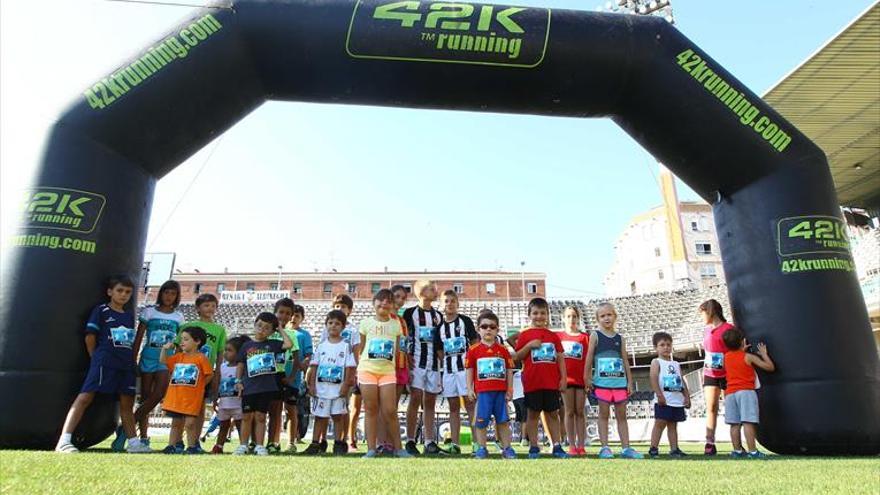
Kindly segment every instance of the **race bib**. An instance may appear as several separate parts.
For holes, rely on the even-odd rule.
[[[148,346],[152,348],[161,348],[166,344],[173,341],[175,337],[175,332],[169,330],[161,329],[157,329],[149,334],[149,339]]]
[[[178,385],[195,387],[198,380],[199,372],[197,364],[187,363],[179,363],[176,364],[172,373],[171,382],[172,385]]]
[[[368,351],[368,359],[382,359],[390,361],[393,359],[394,342],[392,339],[382,338],[375,338],[370,340],[367,351]]]
[[[464,353],[466,349],[466,342],[464,336],[459,336],[448,339],[444,341],[444,353],[451,355],[456,355]]]
[[[433,340],[433,332],[434,328],[430,326],[418,326],[417,329],[417,337],[420,342],[429,342]]]
[[[232,397],[236,396],[235,385],[236,381],[235,377],[226,377],[221,379],[218,389],[218,397]]]
[[[597,359],[597,364],[598,376],[604,378],[624,378],[625,374],[623,365],[623,361],[621,358],[613,357],[601,357]]]
[[[662,381],[663,391],[674,392],[681,392],[684,390],[682,380],[680,376],[676,375],[664,375]]]
[[[318,368],[317,381],[321,383],[336,384],[341,384],[344,376],[344,370],[342,366],[329,364],[321,364]]]
[[[562,343],[564,351],[564,357],[571,359],[577,359],[579,360],[584,358],[584,345],[578,342],[568,341],[563,341]]]
[[[254,355],[247,358],[247,363],[248,377],[254,377],[266,374],[275,373],[276,369],[275,355],[270,352],[266,352]]]
[[[531,356],[532,363],[548,363],[556,361],[556,351],[555,346],[551,343],[542,343],[540,348],[532,349]]]
[[[133,345],[135,334],[134,330],[125,327],[110,328],[110,332],[114,347],[119,347],[131,349]]]
[[[724,367],[724,353],[712,352],[707,352],[704,361],[704,366],[711,369],[716,370],[722,370]]]
[[[478,380],[501,380],[506,379],[505,374],[505,368],[504,359],[499,357],[485,357],[477,359],[477,376]]]

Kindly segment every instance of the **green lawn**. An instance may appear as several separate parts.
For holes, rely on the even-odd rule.
[[[0,451],[0,493],[37,495],[52,493],[103,494],[146,493],[161,495],[176,493],[224,495],[236,493],[291,495],[303,493],[411,493],[415,495],[434,493],[447,495],[557,493],[599,494],[734,493],[774,494],[779,493],[880,493],[880,460],[876,458],[799,458],[772,456],[766,461],[732,460],[725,457],[728,447],[716,458],[707,460],[698,454],[689,459],[598,460],[596,447],[590,447],[587,459],[502,460],[492,448],[492,458],[485,461],[472,460],[468,455],[439,459],[403,459],[383,458],[367,460],[351,455],[342,458],[283,455],[265,458],[204,455],[200,456],[138,455],[114,454],[100,448],[73,455],[26,451]],[[702,445],[687,445],[684,450],[697,454]]]

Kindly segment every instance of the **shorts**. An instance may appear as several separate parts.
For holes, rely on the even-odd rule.
[[[455,372],[443,373],[442,378],[443,387],[442,396],[447,398],[467,396],[468,394],[465,371]]]
[[[410,378],[410,384],[411,388],[422,390],[425,392],[433,394],[437,394],[441,392],[441,377],[439,372],[435,371],[418,368],[413,368]]]
[[[475,415],[475,427],[481,429],[487,428],[490,421],[491,417],[495,418],[496,425],[509,422],[509,415],[507,407],[506,392],[502,391],[489,391],[487,392],[481,392],[477,394],[477,401]]]
[[[339,397],[334,399],[316,398],[312,401],[311,412],[316,418],[329,418],[332,416],[348,414],[347,399]]]
[[[278,396],[279,392],[275,391],[270,391],[246,395],[242,396],[242,412],[245,413],[259,412],[263,413],[267,413],[271,402],[276,401]]]
[[[748,423],[759,424],[759,409],[757,395],[755,390],[741,390],[729,395],[725,395],[724,403],[725,417],[725,423],[731,425],[735,425],[743,423]]]
[[[584,390],[586,386],[582,383],[579,384],[567,383],[567,388],[570,389]]]
[[[224,421],[233,420],[237,421],[242,419],[243,412],[241,408],[218,408],[216,413],[218,421]]]
[[[527,412],[524,398],[513,399],[514,410],[515,412],[515,420],[520,423],[526,422],[527,418]]]
[[[612,404],[617,404],[626,403],[628,400],[628,394],[626,389],[618,389],[596,388],[595,387],[594,392],[595,398],[601,402]]]
[[[398,385],[407,385],[409,382],[409,372],[408,368],[398,368],[396,372],[396,379]]]
[[[172,411],[166,410],[163,409],[164,414],[168,417],[174,419],[186,418],[191,417],[196,418],[194,417],[198,417],[194,415],[190,415]]]
[[[655,402],[654,409],[655,419],[670,422],[682,422],[686,420],[686,415],[684,407],[679,407],[664,405]]]
[[[295,406],[297,402],[299,395],[299,389],[285,385],[282,389],[282,399],[286,405]]]
[[[284,382],[286,375],[282,372],[280,373],[276,373],[276,382],[278,390],[275,397],[272,401],[283,401],[285,397],[285,389],[287,386]]]
[[[557,411],[560,407],[561,398],[559,392],[555,390],[538,390],[530,392],[525,392],[524,403],[528,410],[537,411],[552,412]]]
[[[88,373],[81,388],[80,393],[94,393],[120,395],[135,396],[135,391],[136,375],[133,368],[125,369],[120,369],[112,368],[93,363],[90,365]]]
[[[142,373],[146,373],[167,372],[167,366],[159,362],[158,359],[146,358],[142,358],[139,365],[139,368]]]
[[[721,390],[725,390],[727,386],[726,377],[717,378],[713,377],[705,376],[704,374],[703,379],[703,386],[705,387],[709,386],[716,387],[720,388]]]
[[[372,385],[376,386],[395,385],[397,384],[395,374],[380,375],[366,371],[357,371],[357,380],[359,385]],[[314,406],[312,408],[314,412]]]

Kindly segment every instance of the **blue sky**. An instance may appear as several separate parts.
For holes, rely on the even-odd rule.
[[[527,270],[547,272],[549,295],[590,296],[602,292],[602,279],[612,260],[614,241],[631,217],[660,203],[654,159],[610,121],[274,102],[256,111],[158,182],[147,251],[176,251],[179,268],[234,271],[319,270],[360,271],[519,269],[522,260]],[[10,0],[0,3],[0,178],[4,218],[10,210],[8,201],[25,182],[38,154],[45,127],[85,86],[167,31],[189,12],[188,8],[101,1]],[[863,0],[810,1],[715,1],[672,0],[678,28],[756,93],[762,94],[874,2]],[[594,10],[600,2],[533,1],[522,4]],[[683,201],[697,197],[682,184],[678,194]],[[433,196],[418,194],[427,183],[436,188]],[[392,149],[382,144],[391,135],[398,146]]]

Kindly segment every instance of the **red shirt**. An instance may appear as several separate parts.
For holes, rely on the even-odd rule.
[[[584,371],[587,353],[589,345],[589,334],[585,333],[579,333],[576,335],[571,335],[565,332],[560,332],[559,335],[564,351],[567,377],[567,385],[574,386],[584,387]]]
[[[705,354],[704,365],[704,376],[715,378],[721,378],[725,377],[724,366],[725,355],[727,352],[727,348],[723,341],[722,336],[726,330],[733,328],[729,322],[724,322],[718,326],[713,328],[707,326],[704,331],[704,350]]]
[[[474,389],[476,393],[494,391],[507,391],[507,371],[514,369],[513,361],[508,351],[503,345],[496,343],[491,346],[481,342],[470,347],[465,357],[465,368],[473,371]]]
[[[558,391],[561,377],[556,359],[557,354],[562,354],[564,351],[558,334],[546,328],[529,328],[519,334],[517,340],[516,351],[520,350],[528,343],[533,340],[538,340],[542,342],[542,348],[532,350],[523,358],[523,367],[522,378],[524,393],[540,390],[547,390]]]
[[[752,366],[745,362],[746,353],[742,350],[728,351],[725,356],[724,368],[726,373],[727,387],[724,394],[729,395],[741,390],[754,390],[756,383],[756,374]]]

